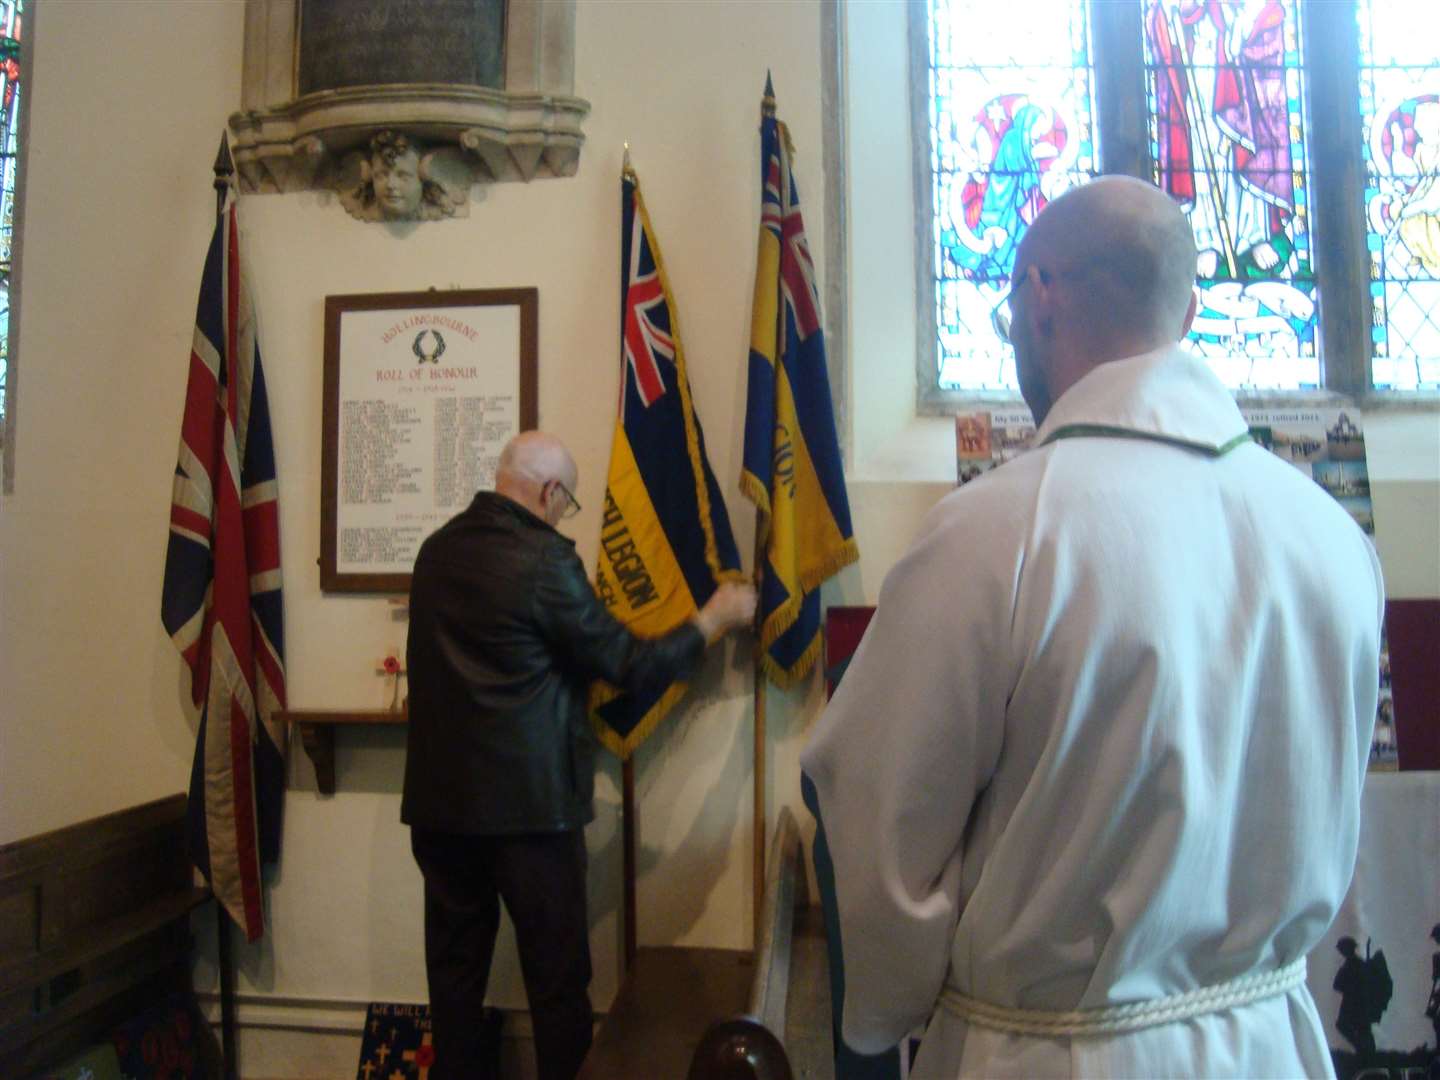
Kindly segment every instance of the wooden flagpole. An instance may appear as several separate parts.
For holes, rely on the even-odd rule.
[[[763,611],[757,603],[753,658],[754,678],[753,786],[753,812],[752,865],[753,886],[752,907],[753,945],[757,953],[760,948],[762,913],[765,890],[766,848],[766,809],[765,786],[766,750],[766,676],[763,663],[764,650],[762,642]],[[753,581],[757,594],[761,593],[766,564],[767,528],[766,513],[757,506],[756,514]],[[775,100],[771,72],[767,69],[766,83],[761,105],[762,131],[765,119],[775,114]],[[781,361],[777,353],[775,364]]]
[[[765,786],[766,756],[766,676],[763,665],[763,649],[760,632],[761,616],[757,607],[757,623],[754,633],[753,667],[754,673],[753,790],[753,819],[752,860],[753,886],[752,907],[754,948],[758,950],[760,942],[763,904],[765,891],[766,843],[766,809]],[[757,509],[754,582],[758,592],[762,584],[765,564],[765,522],[763,513]]]
[[[622,762],[623,907],[624,927],[624,964],[627,975],[633,969],[637,948],[636,857],[635,794],[634,759],[633,754]]]
[[[626,974],[633,969],[637,951],[637,924],[638,920],[636,890],[637,856],[634,750],[622,762],[622,831],[623,867],[624,967]],[[629,144],[626,140],[623,145],[622,179],[631,168]]]
[[[752,905],[755,948],[759,948],[765,881],[766,805],[765,792],[766,740],[766,694],[765,677],[757,655],[756,664],[754,747],[754,802],[753,869],[754,885]]]

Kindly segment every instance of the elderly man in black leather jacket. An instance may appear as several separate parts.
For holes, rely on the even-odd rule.
[[[573,1078],[590,1044],[592,1019],[583,826],[591,819],[596,742],[586,716],[587,688],[596,677],[634,691],[673,680],[693,667],[710,641],[754,619],[755,593],[750,586],[722,585],[691,622],[656,640],[639,639],[626,630],[597,599],[571,542],[553,528],[576,504],[577,466],[558,439],[529,431],[514,438],[501,454],[495,492],[484,492],[423,543],[413,570],[407,657],[410,686],[408,747],[401,816],[412,829],[412,849],[424,876],[426,956],[436,1051],[432,1080],[485,1078],[480,1023],[502,899],[513,924],[531,1012],[540,1080]]]

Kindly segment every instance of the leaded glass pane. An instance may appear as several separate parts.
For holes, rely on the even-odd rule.
[[[1301,106],[1300,12],[1294,0],[1146,0],[1145,33],[1149,122],[1155,181],[1185,207],[1199,250],[1197,277],[1201,303],[1189,343],[1231,388],[1297,389],[1318,387],[1317,292],[1310,258],[1307,165]]]
[[[1095,170],[1089,34],[1085,0],[929,0],[930,30],[929,75],[939,384],[942,389],[1017,390],[1013,351],[994,334],[991,316],[1007,294],[1017,245],[1040,210],[1062,192],[1090,178]]]
[[[15,202],[16,172],[19,160],[18,127],[20,96],[20,43],[24,0],[0,0],[0,71],[3,75],[3,90],[0,94],[0,425],[3,425],[9,357],[9,305]]]
[[[1440,178],[1440,16],[1432,6],[1386,0],[1360,0],[1360,83],[1366,177],[1365,199],[1374,309],[1372,379],[1375,388],[1399,390],[1440,390]]]

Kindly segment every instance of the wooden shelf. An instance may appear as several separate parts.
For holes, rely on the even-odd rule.
[[[408,723],[408,710],[292,710],[280,710],[277,715],[283,721],[296,725],[299,729],[303,746],[314,765],[319,793],[330,795],[336,791],[334,759],[334,732],[340,726],[404,725]]]

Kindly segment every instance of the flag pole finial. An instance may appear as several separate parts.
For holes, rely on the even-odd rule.
[[[628,141],[623,143],[623,153],[622,174],[633,174],[633,169],[630,154],[630,149]]]
[[[774,93],[771,73],[767,68],[767,76],[764,94],[762,101],[762,118],[775,116],[777,105]]]
[[[226,133],[222,131],[218,152],[213,167],[215,177],[214,182],[217,198],[217,214],[223,210],[225,199],[235,171]]]

